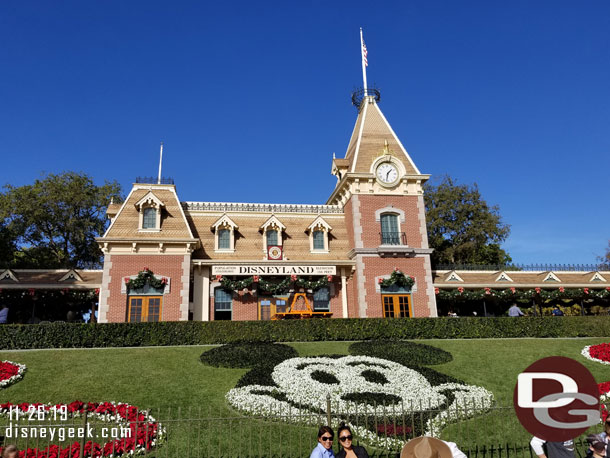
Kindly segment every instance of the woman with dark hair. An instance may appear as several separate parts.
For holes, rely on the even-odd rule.
[[[338,430],[338,436],[339,442],[343,449],[337,454],[337,458],[370,458],[365,448],[360,446],[354,446],[352,442],[353,440],[353,435],[350,427],[342,423]]]
[[[312,452],[309,458],[335,458],[332,448],[333,441],[334,437],[334,433],[331,427],[327,426],[321,426],[318,432],[318,443]]]

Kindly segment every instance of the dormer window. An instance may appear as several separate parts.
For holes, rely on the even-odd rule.
[[[278,231],[273,229],[266,230],[267,246],[278,245]]]
[[[319,216],[314,221],[307,229],[308,229],[310,237],[310,252],[315,253],[329,253],[329,232],[333,229],[323,218]]]
[[[286,227],[275,216],[271,216],[260,228],[263,232],[263,237],[264,243],[263,250],[267,258],[269,258],[268,251],[270,247],[276,246],[283,247],[283,239],[282,234]],[[282,255],[276,259],[283,259],[283,253]]]
[[[143,209],[143,218],[142,229],[156,229],[157,225],[157,212],[156,208],[151,207],[147,207]]]
[[[139,212],[139,231],[161,231],[161,209],[164,205],[159,198],[149,191],[143,198],[138,201],[135,205]]]
[[[231,230],[227,228],[219,228],[218,231],[218,249],[231,249]]]
[[[235,252],[235,231],[239,227],[227,215],[223,215],[212,227],[215,232],[215,252]]]

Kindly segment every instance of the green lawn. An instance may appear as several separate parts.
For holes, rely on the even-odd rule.
[[[199,361],[200,353],[212,347],[198,346],[194,347],[69,350],[45,350],[0,352],[0,360],[9,360],[26,364],[28,368],[25,378],[9,388],[0,390],[0,402],[45,402],[62,403],[78,399],[84,401],[120,401],[153,410],[153,414],[168,426],[169,442],[158,449],[159,456],[307,456],[315,442],[315,429],[267,422],[243,417],[228,406],[224,396],[248,369],[225,369],[206,366]],[[599,382],[610,380],[610,367],[586,360],[579,353],[584,346],[608,341],[603,338],[581,339],[428,340],[423,342],[443,349],[453,354],[453,361],[432,367],[436,370],[491,390],[503,406],[510,401],[518,373],[539,358],[554,355],[569,356],[585,365]],[[480,431],[493,425],[494,434],[485,438],[487,445],[507,442],[527,442],[528,435],[516,421],[512,409],[507,409],[456,425],[451,425],[443,431],[443,438],[463,444],[481,442]],[[301,356],[327,354],[347,354],[350,342],[291,343]],[[186,418],[195,419],[187,423]]]

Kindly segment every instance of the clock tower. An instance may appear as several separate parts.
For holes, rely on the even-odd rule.
[[[348,294],[349,317],[424,317],[437,316],[435,294],[433,284],[427,235],[423,185],[430,176],[421,173],[398,138],[379,107],[380,94],[375,88],[353,94],[352,100],[358,108],[358,117],[344,158],[333,158],[332,173],[337,179],[336,186],[326,204],[343,205],[351,250],[348,256],[356,263]],[[395,270],[415,279],[412,286],[404,286],[388,281]]]

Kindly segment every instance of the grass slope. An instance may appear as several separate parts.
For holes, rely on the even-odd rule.
[[[227,369],[204,366],[198,358],[209,346],[74,350],[44,350],[0,352],[0,360],[9,360],[26,364],[28,369],[24,379],[6,389],[0,389],[0,402],[69,402],[75,399],[86,401],[121,401],[145,408],[162,409],[152,414],[164,420],[170,432],[169,443],[158,451],[161,456],[307,456],[315,441],[314,429],[294,426],[273,424],[242,416],[228,406],[224,396],[248,369]],[[593,374],[598,382],[610,380],[610,367],[586,360],[579,353],[584,346],[609,341],[603,338],[581,339],[429,340],[425,343],[444,349],[453,355],[453,361],[432,367],[438,371],[489,389],[505,404],[510,401],[518,373],[539,358],[555,355],[567,356],[584,364]],[[516,421],[512,407],[492,414],[447,427],[442,437],[463,444],[497,444],[512,441],[522,443],[529,437]],[[350,342],[291,343],[301,356],[313,356],[321,354],[347,354]],[[214,420],[182,422],[178,418],[218,418]],[[480,433],[484,426],[488,431],[490,423],[496,433],[482,437]]]

